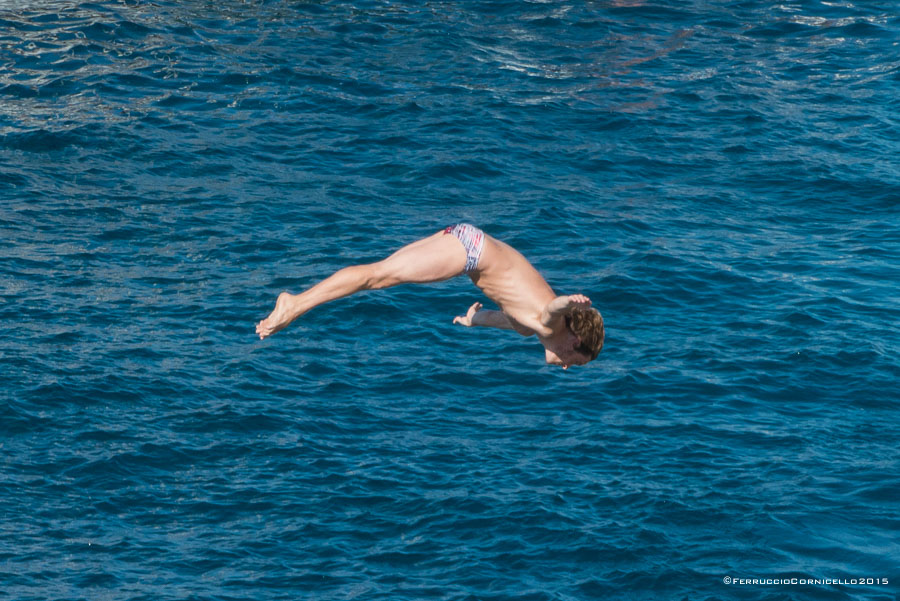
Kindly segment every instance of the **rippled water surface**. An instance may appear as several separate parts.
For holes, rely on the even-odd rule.
[[[14,599],[431,599],[466,600],[681,599],[895,599],[900,591],[900,415],[897,390],[900,377],[900,218],[900,9],[888,0],[494,2],[106,1],[0,2],[0,474],[0,597]],[[456,221],[471,221],[525,253],[559,293],[586,293],[605,315],[608,344],[595,363],[566,371],[544,364],[539,344],[507,332],[460,328],[450,322],[481,295],[466,279],[361,294],[315,309],[286,331],[260,343],[253,330],[282,290],[300,291],[343,265],[371,261]],[[725,584],[724,579],[845,579],[840,584]]]

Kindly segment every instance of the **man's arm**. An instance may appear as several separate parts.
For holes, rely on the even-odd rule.
[[[479,302],[475,302],[469,309],[465,316],[459,316],[455,317],[453,323],[470,327],[474,326],[491,327],[503,329],[515,329],[513,325],[507,317],[502,311],[486,310],[482,310],[483,305]]]
[[[571,310],[577,308],[587,308],[591,306],[591,302],[589,298],[583,295],[578,294],[576,295],[568,295],[556,297],[555,299],[546,305],[541,314],[541,321],[542,325],[553,328],[557,325],[558,320],[563,318]]]

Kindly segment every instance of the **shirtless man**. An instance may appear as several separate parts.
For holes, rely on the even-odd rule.
[[[480,326],[514,330],[524,336],[536,335],[544,348],[546,362],[567,368],[571,365],[583,365],[596,358],[603,345],[604,329],[602,317],[585,295],[557,296],[544,279],[523,255],[507,244],[487,235],[470,224],[457,224],[404,247],[382,261],[343,268],[301,294],[293,295],[285,292],[278,296],[274,312],[256,325],[256,333],[263,339],[284,328],[295,319],[318,305],[364,290],[381,289],[405,283],[425,283],[441,281],[466,273],[481,290],[500,307],[500,311],[483,310],[480,302],[473,303],[465,316],[457,316],[453,322],[467,327]]]

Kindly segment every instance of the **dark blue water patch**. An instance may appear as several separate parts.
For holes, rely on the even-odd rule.
[[[789,37],[799,35],[810,35],[818,30],[805,24],[786,21],[776,23],[763,25],[754,27],[744,32],[744,35],[763,38],[778,38]]]
[[[852,36],[856,38],[877,37],[892,37],[892,33],[889,28],[882,27],[871,22],[863,20],[864,21],[856,21],[840,28],[841,33]]]
[[[0,89],[0,93],[19,98],[32,98],[40,96],[40,90],[33,87],[16,84],[9,84]]]
[[[96,146],[101,145],[102,141],[97,139],[98,128],[90,126],[57,131],[42,129],[12,134],[5,134],[4,139],[4,147],[8,149],[39,153],[63,151],[72,146]]]

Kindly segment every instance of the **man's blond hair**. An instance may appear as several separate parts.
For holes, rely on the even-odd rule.
[[[599,311],[594,308],[582,309],[578,308],[572,310],[566,317],[566,326],[581,340],[581,344],[575,350],[589,356],[591,360],[595,360],[604,345],[605,332],[603,319]]]

